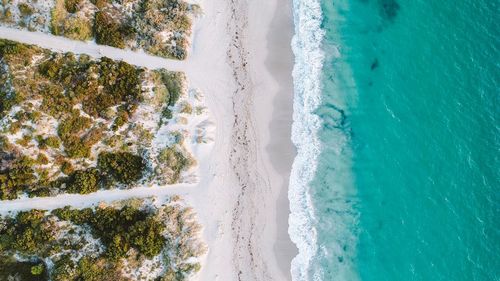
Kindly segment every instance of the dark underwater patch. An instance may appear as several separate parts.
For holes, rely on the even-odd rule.
[[[344,110],[332,104],[328,103],[328,104],[323,105],[323,107],[318,113],[323,121],[323,127],[330,130],[334,129],[338,129],[345,130],[347,123],[347,118],[346,114]]]
[[[379,61],[376,57],[372,63],[370,68],[371,68],[372,71],[376,69],[376,67],[377,69],[379,65]]]
[[[386,19],[393,21],[396,17],[400,9],[400,5],[395,1],[397,0],[379,0],[381,15]]]

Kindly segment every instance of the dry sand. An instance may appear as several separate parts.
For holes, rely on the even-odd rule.
[[[207,195],[194,204],[208,213],[199,213],[206,228],[205,237],[210,249],[200,276],[199,280],[290,280],[290,261],[297,250],[288,237],[288,221],[289,207],[287,197],[288,180],[292,162],[295,152],[290,140],[293,96],[292,77],[293,58],[290,46],[292,31],[291,1],[277,0],[251,0],[245,1],[229,0],[219,0],[204,4],[205,17],[198,22],[194,40],[194,46],[190,60],[197,62],[190,66],[202,66],[207,68],[187,71],[190,82],[204,92],[216,120],[218,131],[217,140],[207,168],[214,176],[208,183]]]

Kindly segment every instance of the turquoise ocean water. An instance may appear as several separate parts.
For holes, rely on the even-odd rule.
[[[500,0],[294,0],[296,35],[293,43],[296,60],[294,75],[296,93],[293,138],[299,152],[293,168],[289,197],[291,202],[290,235],[301,251],[292,264],[292,274],[296,280],[500,280]]]

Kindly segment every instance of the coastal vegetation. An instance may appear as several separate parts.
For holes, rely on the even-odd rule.
[[[16,0],[3,0],[4,5],[0,5],[0,23],[5,25],[32,30],[47,32],[72,39],[86,41],[95,39],[96,43],[120,48],[141,49],[154,55],[170,58],[185,59],[187,55],[189,37],[191,33],[193,17],[200,13],[200,6],[180,0],[135,0],[126,2],[115,0],[27,0],[21,2]]]
[[[182,172],[186,171],[196,163],[183,144],[176,141],[176,131],[165,134],[166,128],[172,121],[174,110],[180,114],[188,114],[176,104],[184,92],[185,77],[182,73],[159,70],[149,70],[104,57],[97,60],[85,55],[75,55],[71,53],[56,53],[37,47],[0,39],[0,130],[2,134],[0,141],[0,199],[14,199],[23,194],[30,196],[50,196],[65,192],[86,194],[102,189],[117,188],[128,188],[147,183],[175,183],[180,181]],[[156,141],[158,132],[169,141]],[[79,5],[69,1],[67,5]]]
[[[21,280],[85,280],[185,280],[191,275],[199,270],[200,266],[196,259],[205,253],[206,248],[199,238],[200,225],[195,220],[194,213],[177,198],[172,198],[162,205],[155,204],[150,200],[136,200],[117,202],[110,205],[102,205],[96,208],[74,209],[69,206],[51,211],[37,210],[24,211],[11,216],[0,217],[0,280],[6,280],[17,277]]]

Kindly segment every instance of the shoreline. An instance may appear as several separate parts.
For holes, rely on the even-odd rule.
[[[270,163],[277,174],[277,177],[281,178],[281,183],[276,182],[276,186],[281,185],[276,202],[276,239],[274,249],[278,266],[285,276],[287,280],[291,280],[291,261],[298,253],[297,248],[290,238],[288,233],[289,225],[288,220],[290,213],[290,203],[288,197],[288,191],[293,160],[297,154],[296,149],[291,140],[293,116],[293,101],[294,97],[292,75],[294,60],[291,45],[294,29],[292,10],[292,1],[284,0],[277,0],[273,17],[266,35],[268,53],[264,63],[273,78],[278,84],[277,92],[273,96],[271,102],[264,99],[257,102],[256,114],[263,103],[272,107],[272,115],[267,129],[269,140],[266,145],[266,153],[268,154]],[[257,10],[261,9],[262,2],[255,4]]]

